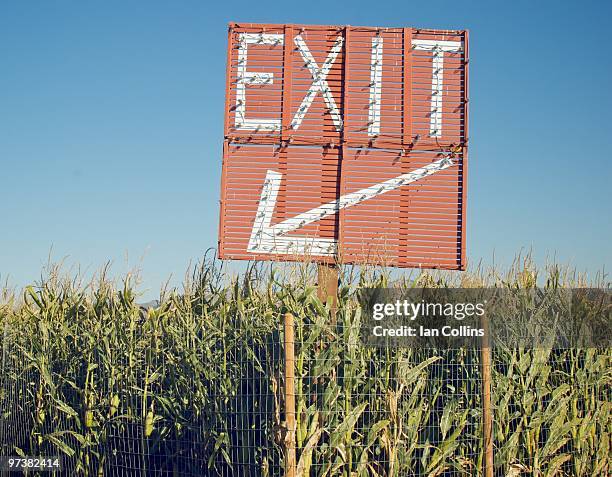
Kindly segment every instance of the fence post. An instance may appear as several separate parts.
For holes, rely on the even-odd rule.
[[[286,449],[285,460],[285,477],[295,477],[296,473],[296,422],[295,399],[295,382],[294,371],[295,367],[294,348],[294,316],[290,313],[285,313],[284,318],[284,343],[285,365],[285,381],[284,392],[286,426],[285,445]]]
[[[483,477],[493,477],[494,473],[493,448],[493,425],[491,395],[491,370],[492,362],[488,318],[482,315],[481,322],[481,326],[484,332],[481,349],[482,394],[483,404],[483,446],[484,450],[483,473]]]

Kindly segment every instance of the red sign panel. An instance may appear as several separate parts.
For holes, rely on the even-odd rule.
[[[463,269],[465,265],[465,208],[467,144],[467,31],[321,26],[231,24],[229,34],[219,251],[220,258],[240,259],[340,261],[344,263],[374,263],[404,267]]]

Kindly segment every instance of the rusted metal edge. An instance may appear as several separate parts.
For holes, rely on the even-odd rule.
[[[463,128],[464,134],[464,141],[462,147],[462,157],[461,196],[461,245],[459,269],[463,271],[467,268],[466,245],[467,189],[468,171],[468,148],[469,132],[468,128],[469,80],[468,72],[469,66],[469,33],[466,29],[464,33],[464,47],[463,51],[464,57],[464,113],[464,124]]]
[[[222,167],[220,191],[219,218],[219,235],[218,240],[217,255],[219,259],[224,258],[224,235],[225,201],[226,193],[225,184],[226,186],[227,163],[229,151],[229,139],[227,138],[229,130],[229,120],[230,114],[229,110],[230,98],[230,85],[233,45],[233,25],[230,24],[228,30],[227,58],[226,69],[225,94],[224,129],[224,134],[222,162]]]

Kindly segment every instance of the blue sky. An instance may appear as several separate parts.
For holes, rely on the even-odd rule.
[[[471,70],[470,159],[467,236],[470,261],[509,263],[519,250],[531,248],[540,264],[550,257],[591,272],[612,266],[612,140],[611,101],[612,67],[608,42],[611,2],[486,2],[406,1],[296,2],[112,1],[97,2],[2,2],[0,6],[0,199],[0,279],[17,288],[38,278],[49,256],[88,274],[110,260],[117,275],[136,265],[142,269],[143,289],[154,295],[163,281],[180,282],[189,263],[198,260],[217,240],[227,22],[309,23],[470,29]]]

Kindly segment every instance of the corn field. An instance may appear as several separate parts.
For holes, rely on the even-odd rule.
[[[528,260],[518,262],[505,276],[477,271],[460,275],[425,272],[392,280],[383,269],[345,270],[335,314],[317,298],[312,266],[294,267],[289,271],[255,265],[239,276],[228,276],[214,260],[203,263],[180,290],[163,291],[156,306],[142,307],[129,275],[118,287],[103,277],[85,286],[54,273],[18,294],[5,292],[0,307],[1,358],[0,391],[0,455],[63,456],[63,476],[284,476],[285,438],[283,313],[295,316],[295,367],[297,475],[329,477],[481,475],[483,456],[480,354],[478,349],[380,349],[361,345],[359,338],[361,319],[354,292],[361,287],[419,286],[424,287],[507,287],[520,291],[541,284],[546,288],[585,286],[581,278],[552,266],[540,276]],[[610,349],[494,349],[492,370],[493,426],[496,476],[610,476],[610,437],[612,433]]]

